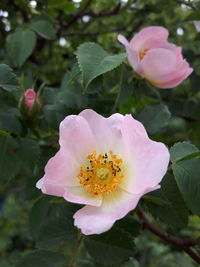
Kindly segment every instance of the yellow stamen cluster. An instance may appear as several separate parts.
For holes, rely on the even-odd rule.
[[[147,53],[148,51],[148,50],[146,47],[145,49],[142,49],[139,53],[139,57],[141,61]]]
[[[78,174],[79,182],[85,187],[87,191],[94,195],[100,195],[104,193],[108,194],[115,190],[117,186],[121,181],[124,176],[122,172],[122,166],[123,160],[118,158],[111,150],[107,153],[103,154],[97,154],[95,150],[90,154],[87,157],[88,164],[85,166],[81,165],[80,170]]]

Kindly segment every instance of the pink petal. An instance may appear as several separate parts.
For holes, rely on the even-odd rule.
[[[101,207],[96,207],[86,206],[76,212],[73,216],[75,220],[74,225],[81,229],[82,233],[86,235],[96,234],[100,234],[110,229],[114,225],[115,221],[123,217],[130,211],[135,208],[141,196],[142,195],[133,195],[120,189],[118,189],[111,194],[104,197],[103,202]]]
[[[122,132],[124,143],[124,149],[126,150],[128,162],[127,165],[128,166],[125,171],[125,176],[120,184],[120,188],[132,193],[139,194],[144,191],[148,188],[152,188],[158,185],[162,179],[167,170],[168,165],[169,161],[169,154],[168,150],[164,144],[150,140],[147,135],[146,131],[141,123],[133,119],[131,115],[126,115],[122,128]]]
[[[176,55],[177,63],[178,65],[180,61],[181,63],[183,60],[182,52],[182,48],[181,47],[177,47],[173,49],[173,53]]]
[[[24,93],[24,97],[26,106],[30,109],[31,109],[35,101],[37,96],[36,92],[32,89],[27,89]]]
[[[157,82],[151,82],[156,86],[162,88],[172,88],[178,85],[192,73],[193,69],[189,67],[188,61],[184,60],[177,61],[176,70],[166,75],[161,76],[155,81]]]
[[[128,58],[128,60],[133,69],[143,77],[144,74],[140,64],[140,61],[138,52],[132,48],[131,47],[127,40],[124,36],[120,35],[119,34],[118,39],[123,45],[125,45],[126,50]]]
[[[168,81],[169,82],[154,84],[160,88],[173,88],[177,86],[183,82],[183,80],[184,80],[193,72],[193,68],[190,68],[186,69],[187,70],[181,72],[181,74],[179,74],[179,76],[173,79]],[[169,78],[173,78],[173,74],[172,76]]]
[[[123,35],[118,35],[118,37],[117,38],[119,42],[125,46],[129,46],[129,42],[128,41]]]
[[[200,21],[193,21],[196,29],[198,33],[199,31],[200,33]]]
[[[166,41],[168,37],[168,32],[165,28],[157,26],[153,26],[145,28],[135,35],[132,39],[130,43],[131,48],[132,48],[135,50],[139,51],[142,49],[149,49],[161,47]]]
[[[108,122],[108,119],[98,114],[92,110],[87,109],[83,111],[79,114],[79,115],[85,119],[89,125],[95,138],[96,142],[98,146],[98,151],[103,153],[107,152],[113,147],[117,147],[118,137],[115,131],[113,131],[111,126]]]
[[[163,48],[156,48],[158,49],[153,49],[149,51],[141,61],[141,65],[143,69],[145,74],[145,78],[149,80],[150,82],[155,83],[164,75],[170,74],[174,71],[176,71],[176,58],[175,54],[171,51]]]
[[[49,182],[45,180],[45,176],[37,182],[36,186],[39,190],[40,188],[44,194],[46,194],[56,196],[63,196],[65,192],[65,188],[64,188],[61,186],[56,184],[52,184]]]
[[[80,166],[69,154],[67,150],[66,152],[63,148],[57,152],[55,156],[50,159],[47,163],[45,167],[45,180],[48,180],[49,183],[61,185],[64,187],[68,186],[66,185],[75,186],[80,185],[78,179],[77,177],[76,179],[76,174],[78,173]]]
[[[93,206],[100,206],[102,202],[102,196],[95,196],[86,191],[86,190],[83,185],[79,185],[81,186],[72,187],[68,187],[65,192],[64,197],[67,201],[79,204],[83,204]]]
[[[111,126],[112,131],[115,132],[116,136],[118,136],[118,138],[121,138],[121,126],[123,122],[124,118],[124,115],[118,114],[120,113],[116,113],[107,118],[107,122],[109,126],[110,128]]]
[[[97,148],[95,139],[89,124],[88,123],[82,116],[81,116],[72,115],[68,116],[61,122],[60,127],[60,137],[59,141],[60,145],[64,151],[77,161],[79,164],[84,162],[87,156],[88,155]]]

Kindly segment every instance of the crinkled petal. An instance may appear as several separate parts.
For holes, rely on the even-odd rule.
[[[149,139],[145,129],[141,123],[133,119],[131,115],[126,115],[122,128],[122,133],[124,144],[124,148],[127,154],[127,166],[125,166],[125,174],[124,178],[120,184],[120,187],[127,191],[135,194],[139,194],[145,191],[146,188],[151,188],[156,186],[159,184],[167,170],[168,165],[169,161],[169,152],[167,148],[163,143],[155,142]]]
[[[158,26],[153,26],[145,28],[135,35],[132,39],[130,43],[131,48],[132,48],[135,50],[139,51],[142,49],[151,49],[161,47],[164,45],[168,37],[168,32],[165,28]]]
[[[153,49],[148,52],[142,60],[141,63],[143,69],[145,74],[145,78],[152,82],[152,83],[156,83],[159,79],[161,77],[164,75],[166,76],[171,74],[174,71],[176,71],[176,58],[175,54],[171,51],[163,48],[156,48],[158,49]]]
[[[86,191],[86,190],[83,185],[79,185],[81,186],[72,187],[68,187],[65,192],[64,197],[67,201],[79,204],[83,204],[93,206],[100,206],[102,202],[102,198],[99,194],[99,196],[95,196]]]
[[[89,125],[92,131],[94,137],[98,146],[98,152],[104,153],[109,151],[112,147],[116,147],[117,150],[118,135],[117,137],[116,131],[113,131],[112,128],[111,124],[108,123],[108,119],[98,114],[94,111],[89,109],[85,109],[87,110],[82,111],[79,115],[85,119]]]
[[[71,186],[75,186],[80,185],[78,179],[76,175],[78,172],[78,165],[68,153],[62,149],[60,149],[56,154],[55,156],[50,159],[47,163],[45,167],[45,174],[43,178],[38,181],[36,186],[40,189],[41,189],[43,193],[51,195],[62,196],[65,192],[66,187],[70,185]]]
[[[69,151],[62,148],[56,153],[56,155],[50,159],[47,163],[45,167],[45,175],[47,180],[51,181],[51,183],[60,184],[64,187],[68,185],[71,186],[75,186],[79,184],[77,179],[75,178],[75,174],[79,171],[79,167],[80,167],[73,157],[73,156],[69,154]]]
[[[74,225],[81,229],[82,233],[86,235],[96,234],[100,234],[110,229],[114,225],[115,221],[123,217],[130,211],[135,208],[141,196],[142,195],[133,195],[121,189],[117,189],[116,191],[110,194],[103,198],[103,202],[101,207],[96,207],[86,206],[76,212],[73,216],[75,220]]]
[[[136,207],[140,198],[145,194],[152,191],[159,189],[159,186],[151,188],[146,188],[144,192],[134,195],[127,192],[119,188],[113,193],[103,197],[103,202],[101,207],[96,207],[86,206],[76,212],[73,216],[75,220],[74,225],[81,229],[82,233],[86,235],[96,234],[100,234],[104,232],[109,230],[113,225],[115,221],[120,219],[127,215],[128,213]]]
[[[41,191],[45,194],[56,196],[63,196],[65,192],[65,188],[62,187],[62,185],[51,183],[52,182],[45,179],[46,178],[45,176],[39,180],[36,185],[37,188],[43,190]]]
[[[59,141],[60,145],[62,148],[64,150],[69,154],[75,159],[76,159],[79,164],[82,163],[91,152],[96,149],[96,144],[95,139],[89,124],[88,123],[82,116],[71,115],[69,116],[68,116],[61,122],[60,127],[60,137]]]
[[[124,115],[118,114],[120,113],[116,113],[107,118],[107,122],[108,124],[118,137],[121,138],[121,126],[123,122],[124,118]]]

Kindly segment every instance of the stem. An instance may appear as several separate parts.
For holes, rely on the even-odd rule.
[[[76,246],[73,252],[71,260],[71,265],[70,263],[69,267],[75,267],[76,265],[76,261],[80,247],[84,238],[84,235],[81,233]]]
[[[143,222],[147,229],[153,233],[169,243],[170,243],[185,251],[193,260],[200,264],[200,256],[189,247],[191,246],[195,246],[196,244],[195,240],[189,239],[182,239],[172,236],[171,237],[168,233],[164,232],[155,226],[146,216],[142,210],[143,209],[138,208],[137,211],[138,216]]]

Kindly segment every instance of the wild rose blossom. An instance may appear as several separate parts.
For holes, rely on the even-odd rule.
[[[200,33],[200,21],[193,21],[196,29],[198,33],[199,31]]]
[[[60,135],[59,139],[60,149],[55,156],[50,159],[45,168],[45,175],[38,181],[36,186],[45,194],[63,197],[67,201],[86,205],[74,214],[75,224],[85,235],[94,234],[99,234],[110,229],[115,222],[125,216],[127,213],[135,208],[139,200],[143,195],[160,187],[159,184],[166,172],[169,161],[169,154],[168,150],[164,144],[150,140],[145,129],[142,124],[130,115],[122,115],[117,113],[107,118],[104,117],[91,110],[84,110],[78,115],[71,115],[66,117],[60,124]]]
[[[24,93],[24,97],[25,105],[26,105],[28,109],[32,109],[32,107],[34,103],[37,99],[37,95],[35,91],[32,89],[27,89]]]
[[[118,40],[126,47],[128,58],[130,64],[137,74],[146,79],[152,84],[160,88],[172,88],[178,85],[185,79],[190,75],[193,70],[185,59],[183,59],[182,52],[182,48],[175,45],[167,41],[168,36],[168,32],[165,28],[157,26],[154,26],[145,28],[138,33],[133,37],[129,43],[125,37],[121,35],[118,36]]]

